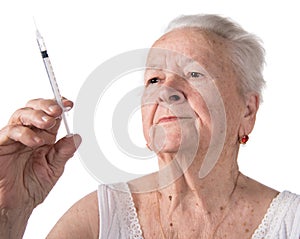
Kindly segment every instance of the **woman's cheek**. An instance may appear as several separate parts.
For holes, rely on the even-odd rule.
[[[152,121],[153,117],[149,115],[151,115],[151,107],[149,106],[142,106],[141,113],[142,111],[142,121],[144,137],[147,143],[148,142],[149,144],[150,140],[150,129],[152,125]]]

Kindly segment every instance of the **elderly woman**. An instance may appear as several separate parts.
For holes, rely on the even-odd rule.
[[[129,182],[112,185],[101,185],[98,190],[83,198],[67,211],[50,233],[48,238],[230,238],[300,238],[300,197],[287,191],[279,192],[249,178],[239,172],[237,161],[240,144],[245,144],[254,126],[264,81],[262,75],[264,59],[264,51],[256,37],[246,32],[238,25],[228,19],[213,15],[182,16],[173,21],[164,35],[155,42],[149,53],[145,75],[145,89],[142,104],[143,128],[148,147],[158,155],[159,172]],[[0,205],[1,209],[0,232],[1,238],[21,238],[30,215],[35,206],[42,202],[62,173],[67,159],[71,157],[80,141],[80,136],[66,137],[55,143],[55,138],[59,125],[61,110],[55,102],[51,100],[38,99],[29,102],[25,108],[16,111],[9,123],[1,132],[0,165]],[[72,102],[64,100],[65,106],[72,106]]]

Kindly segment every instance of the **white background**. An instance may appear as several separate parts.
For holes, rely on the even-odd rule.
[[[0,2],[0,78],[1,82],[0,93],[0,123],[3,127],[14,110],[23,106],[27,100],[38,97],[53,98],[40,55],[35,41],[34,16],[48,47],[48,51],[63,95],[75,101],[80,87],[88,76],[99,64],[113,56],[126,51],[150,46],[154,40],[160,36],[167,23],[173,18],[181,14],[208,13],[216,13],[231,17],[242,25],[245,29],[258,35],[263,39],[267,53],[265,75],[267,86],[264,96],[264,102],[261,107],[257,119],[257,124],[248,144],[241,148],[239,161],[242,172],[265,184],[281,191],[286,189],[300,194],[299,160],[300,108],[300,85],[299,70],[300,38],[299,29],[300,15],[295,1],[241,1],[193,0],[177,1],[125,1],[119,0],[99,1],[15,1]],[[96,190],[98,183],[83,167],[77,155],[68,162],[64,174],[43,204],[36,208],[29,222],[24,238],[29,239],[44,238],[61,215],[76,201],[91,191]]]

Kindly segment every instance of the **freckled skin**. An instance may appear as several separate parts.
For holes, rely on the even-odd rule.
[[[185,99],[181,106],[189,108],[195,113],[195,124],[186,124],[184,129],[191,133],[195,129],[202,133],[198,151],[193,162],[183,176],[167,187],[156,192],[133,194],[133,198],[139,209],[138,214],[143,233],[145,238],[199,238],[203,239],[214,238],[249,238],[261,221],[271,201],[278,192],[242,175],[238,170],[237,161],[237,156],[239,148],[238,137],[244,134],[249,134],[254,126],[256,112],[258,108],[256,95],[242,96],[239,89],[238,78],[228,57],[229,52],[227,42],[223,38],[212,33],[198,30],[194,28],[184,28],[167,33],[155,42],[153,47],[177,52],[199,63],[207,71],[217,87],[224,104],[226,116],[226,135],[224,147],[217,164],[206,178],[199,180],[198,172],[206,152],[213,127],[207,107],[199,92],[178,76],[169,71],[157,70],[145,72],[145,82],[154,77],[160,79],[153,87],[168,87],[177,91],[184,95]],[[174,158],[182,141],[178,140],[183,137],[178,122],[161,125],[164,130],[165,144],[158,154],[160,168],[166,165]],[[143,129],[146,140],[150,144],[157,139],[151,137],[150,132],[159,116],[170,113],[169,109],[161,104],[152,103],[142,106]],[[158,57],[155,62],[174,69],[182,63],[170,53]],[[242,219],[247,220],[247,225],[243,225]],[[147,85],[145,92],[147,96]]]
[[[227,44],[224,39],[214,34],[197,30],[192,28],[188,29],[175,30],[165,35],[155,42],[154,48],[166,49],[172,51],[178,52],[183,55],[194,60],[204,67],[212,78],[222,98],[225,108],[227,128],[225,144],[228,144],[228,147],[236,147],[237,143],[236,139],[239,132],[240,119],[244,113],[242,108],[244,107],[244,100],[239,90],[238,81],[228,56]],[[166,82],[165,85],[182,91],[191,107],[199,117],[199,119],[202,124],[201,130],[200,128],[202,145],[198,146],[204,149],[208,147],[209,141],[211,136],[210,132],[212,127],[209,113],[206,107],[206,103],[196,89],[187,84],[183,83],[185,81],[173,80],[169,82]],[[166,110],[162,107],[150,105],[142,108],[143,123],[144,129],[144,135],[149,145],[153,139],[149,139],[150,131],[152,124],[152,119],[157,115],[163,115]],[[180,129],[172,128],[164,131],[173,133],[169,137],[171,143],[178,143],[175,146],[175,152],[182,143]],[[163,62],[163,66],[172,65],[172,60],[166,58]],[[163,127],[171,127],[169,124]],[[146,74],[146,78],[151,77]],[[163,78],[168,76],[158,76]],[[153,107],[159,107],[156,109]]]

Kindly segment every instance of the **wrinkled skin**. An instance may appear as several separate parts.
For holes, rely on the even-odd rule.
[[[35,207],[43,201],[64,171],[65,164],[69,158],[71,158],[80,142],[80,136],[76,135],[67,136],[56,142],[56,137],[61,121],[60,116],[62,112],[61,108],[52,100],[37,99],[28,102],[25,108],[20,109],[15,112],[10,119],[7,126],[0,131],[0,198],[1,222],[5,223],[0,225],[6,227],[1,229],[0,238],[17,238],[22,234],[22,230],[9,230],[11,223],[18,224],[22,227],[23,221],[27,219]],[[67,99],[63,101],[65,107],[72,107],[73,103]]]

